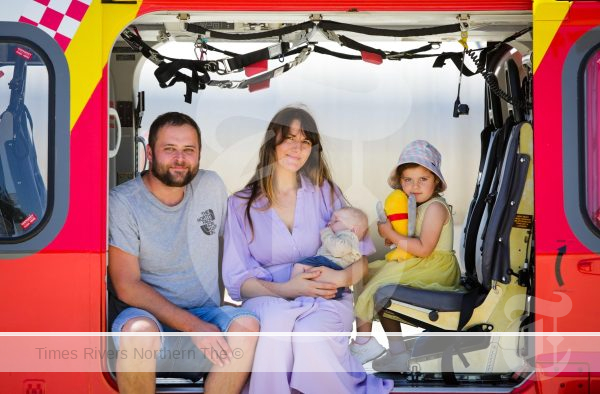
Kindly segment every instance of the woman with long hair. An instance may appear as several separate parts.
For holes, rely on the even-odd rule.
[[[259,155],[259,161],[254,175],[246,186],[229,198],[223,262],[223,276],[225,285],[232,299],[244,301],[244,307],[259,315],[262,332],[289,332],[295,334],[279,336],[261,336],[257,346],[252,373],[249,383],[250,392],[262,393],[267,392],[285,393],[294,390],[305,393],[320,392],[389,392],[394,383],[365,373],[360,363],[348,351],[348,338],[352,328],[353,313],[352,296],[348,293],[336,300],[337,288],[350,286],[360,280],[366,271],[367,263],[365,255],[374,252],[374,247],[369,237],[361,243],[362,258],[342,271],[324,267],[316,267],[291,277],[292,266],[303,258],[314,255],[320,245],[319,231],[327,225],[334,210],[346,205],[345,199],[333,181],[324,157],[316,122],[306,110],[295,107],[288,107],[279,111],[269,124]],[[323,332],[322,336],[300,336],[296,333]]]

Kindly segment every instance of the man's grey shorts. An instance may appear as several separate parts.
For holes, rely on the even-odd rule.
[[[157,373],[164,372],[208,372],[213,365],[204,354],[208,349],[200,350],[193,343],[190,336],[161,336],[161,350],[157,355],[142,349],[136,349],[134,354],[119,354],[120,358],[129,358],[141,360],[148,357],[155,357],[157,362]],[[257,319],[256,315],[246,309],[229,306],[206,306],[186,310],[202,320],[217,326],[221,332],[226,332],[235,319],[248,316]],[[112,332],[121,332],[124,325],[133,318],[146,318],[155,322],[160,332],[176,332],[178,331],[162,323],[150,313],[139,308],[129,307],[121,312],[115,319],[112,325]],[[114,335],[113,340],[116,350],[119,350],[119,337]]]

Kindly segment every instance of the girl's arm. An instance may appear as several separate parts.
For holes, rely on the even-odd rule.
[[[427,257],[432,253],[438,243],[442,228],[449,218],[449,214],[447,209],[441,202],[433,202],[427,208],[424,214],[422,229],[419,237],[409,237],[401,235],[394,231],[390,222],[378,225],[379,234],[385,239],[390,241],[402,249],[418,257]]]

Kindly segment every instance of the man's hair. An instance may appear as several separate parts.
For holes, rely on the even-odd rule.
[[[153,122],[150,127],[148,140],[148,144],[153,152],[157,137],[158,131],[165,126],[173,126],[190,125],[195,129],[198,138],[199,148],[201,148],[201,136],[200,129],[196,122],[188,115],[178,112],[167,112],[157,117]]]
[[[360,240],[365,236],[368,231],[369,224],[368,223],[368,218],[366,214],[361,210],[357,208],[353,207],[344,207],[339,209],[339,211],[342,211],[348,214],[350,219],[352,220],[352,226],[356,227],[357,231],[356,235]]]

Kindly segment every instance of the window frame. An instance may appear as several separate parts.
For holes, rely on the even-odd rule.
[[[5,43],[25,45],[35,51],[38,56],[45,62],[48,74],[48,157],[47,176],[47,201],[46,210],[38,225],[28,233],[12,238],[0,237],[0,259],[12,259],[36,253],[48,245],[58,234],[62,228],[66,219],[69,203],[70,173],[70,81],[67,60],[61,48],[55,40],[40,29],[31,25],[23,23],[1,21],[0,26],[0,42]]]
[[[600,26],[592,29],[579,38],[571,47],[566,58],[562,72],[562,95],[563,118],[562,128],[563,158],[563,182],[564,208],[570,227],[579,240],[594,253],[600,253],[600,229],[593,222],[587,211],[587,152],[586,143],[588,130],[587,125],[586,109],[588,102],[586,95],[585,75],[589,60],[600,50]]]

